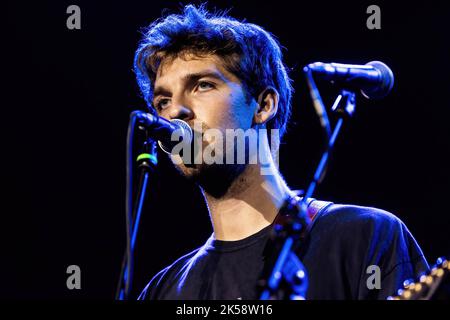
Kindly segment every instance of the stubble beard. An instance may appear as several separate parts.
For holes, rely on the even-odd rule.
[[[216,198],[220,198],[227,193],[228,190],[233,183],[243,173],[247,166],[247,164],[208,164],[204,163],[198,164],[189,164],[187,165],[183,163],[175,166],[179,173],[188,180],[198,185],[207,193]]]

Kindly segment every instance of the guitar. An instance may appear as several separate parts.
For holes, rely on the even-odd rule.
[[[386,298],[389,300],[450,300],[450,260],[440,257],[428,273],[422,275],[415,281],[410,281],[408,280],[404,282],[404,287],[397,291],[396,295]]]

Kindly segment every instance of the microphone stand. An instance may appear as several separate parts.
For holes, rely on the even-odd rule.
[[[280,212],[280,219],[277,219],[268,243],[269,253],[265,268],[261,279],[258,284],[259,286],[261,300],[305,300],[308,284],[308,280],[305,267],[295,253],[299,248],[307,234],[308,226],[312,222],[307,212],[307,202],[312,196],[316,187],[323,179],[326,167],[338,136],[341,130],[344,120],[351,117],[355,110],[355,93],[352,91],[342,90],[333,104],[332,111],[338,115],[338,119],[312,180],[306,192],[300,201],[294,198],[288,199],[285,203]]]
[[[139,120],[138,116],[140,112],[136,111],[131,113],[127,136],[127,153],[126,210],[126,226],[127,244],[122,262],[119,280],[116,291],[116,299],[123,300],[127,300],[130,294],[133,277],[133,269],[134,251],[138,229],[147,188],[150,173],[153,173],[158,163],[157,156],[157,142],[149,138],[148,133],[145,126],[137,126],[140,130],[145,132],[145,141],[141,152],[138,157],[134,160],[133,153],[134,149],[133,146],[136,124]],[[135,160],[137,164],[137,167],[140,172],[140,180],[134,204],[133,203],[133,175],[134,171],[133,166]]]

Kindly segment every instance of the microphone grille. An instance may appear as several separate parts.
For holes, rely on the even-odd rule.
[[[193,132],[191,128],[185,121],[178,119],[174,119],[170,121],[177,125],[180,130],[182,130],[182,135],[183,139],[182,140],[189,144],[192,142],[193,136]],[[171,148],[160,141],[158,141],[158,143],[162,151],[166,153],[171,154],[172,148]]]
[[[386,96],[391,90],[394,84],[394,76],[392,71],[387,65],[380,61],[372,61],[366,64],[371,66],[379,72],[381,76],[380,78],[380,82],[378,86],[372,86],[374,88],[361,90],[361,92],[366,98],[371,99],[380,99]]]

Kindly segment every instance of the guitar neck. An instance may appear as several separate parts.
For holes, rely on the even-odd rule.
[[[439,258],[436,263],[427,274],[422,275],[415,281],[405,281],[403,288],[397,291],[396,295],[388,297],[388,300],[446,300],[450,299],[450,262],[444,258]]]

